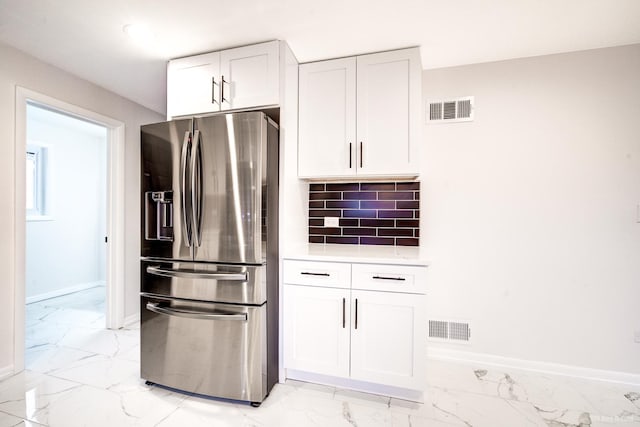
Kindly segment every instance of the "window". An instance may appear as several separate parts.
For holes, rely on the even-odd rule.
[[[47,173],[48,147],[42,145],[32,144],[27,145],[26,160],[26,192],[25,196],[26,202],[26,212],[28,220],[43,220],[50,219],[48,216],[47,185]]]

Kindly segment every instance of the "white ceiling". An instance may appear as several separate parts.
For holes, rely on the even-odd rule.
[[[45,61],[164,114],[166,59],[275,39],[286,40],[299,60],[303,62],[410,46],[421,46],[423,68],[435,68],[636,43],[640,43],[640,0],[329,0],[319,1],[297,0],[82,0],[0,0],[0,40]],[[156,37],[146,46],[133,43],[123,32],[123,26],[132,23],[148,24]]]

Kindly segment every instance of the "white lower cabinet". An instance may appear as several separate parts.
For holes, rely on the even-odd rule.
[[[285,364],[289,369],[293,369],[334,376],[345,377],[349,375],[349,347],[350,343],[349,310],[349,290],[306,286],[289,285],[285,287],[284,303],[285,323],[285,334],[287,338],[287,347],[285,355]]]
[[[358,380],[420,390],[424,383],[424,365],[426,361],[426,336],[425,296],[384,292],[352,290],[351,294],[354,310],[353,318],[356,319],[355,307],[357,306],[357,325],[353,325],[351,336],[351,378]]]
[[[422,283],[423,288],[414,287],[410,289],[424,289],[424,267],[406,266],[393,266],[343,263],[340,269],[336,268],[337,263],[284,261],[284,360],[286,369],[414,390],[423,390],[425,382],[427,321],[425,312],[426,295],[418,293],[394,292],[393,285],[402,290],[402,277],[411,277]],[[387,291],[357,289],[364,286],[380,286],[376,283],[381,281]],[[363,271],[384,272],[385,276],[374,272],[369,279],[372,283],[363,279]],[[322,286],[315,275],[322,275],[332,287]],[[344,272],[348,266],[352,274],[346,278]],[[308,277],[308,284],[303,281]]]

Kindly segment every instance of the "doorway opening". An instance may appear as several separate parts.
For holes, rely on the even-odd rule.
[[[124,317],[124,124],[108,117],[21,87],[16,87],[16,133],[15,146],[14,285],[14,374],[25,369],[25,347],[40,348],[47,343],[46,328],[53,331],[53,341],[65,328],[59,325],[92,326],[97,332],[124,327]],[[81,140],[84,144],[72,146],[72,140]]]
[[[26,367],[30,368],[55,345],[62,345],[80,332],[89,333],[94,329],[104,329],[106,325],[106,271],[107,155],[107,127],[28,102],[26,119],[27,129],[25,197],[26,201],[26,255],[25,278],[26,313]]]

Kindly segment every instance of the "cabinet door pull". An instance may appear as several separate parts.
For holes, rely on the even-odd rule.
[[[215,104],[219,102],[215,99],[215,89],[218,84],[215,80],[215,76],[213,76],[212,79],[212,85],[211,96],[212,104]]]
[[[221,101],[220,99],[221,104],[226,101],[224,97],[224,86],[225,82],[223,74],[221,77],[221,84],[220,82],[221,90]]]
[[[306,272],[302,272],[299,274],[303,275],[320,276],[328,277],[331,275],[328,273],[322,273]]]
[[[351,170],[352,166],[352,143],[349,143],[349,167]]]
[[[358,300],[356,297],[355,302],[355,329],[358,329]]]
[[[407,278],[401,277],[392,277],[376,276],[372,276],[372,279],[387,280],[401,281],[405,281],[406,279]]]
[[[360,142],[360,168],[364,167],[363,166],[363,144],[361,140]]]
[[[346,300],[344,297],[342,300],[342,325],[343,329],[345,328],[346,324],[345,314],[346,308]]]

